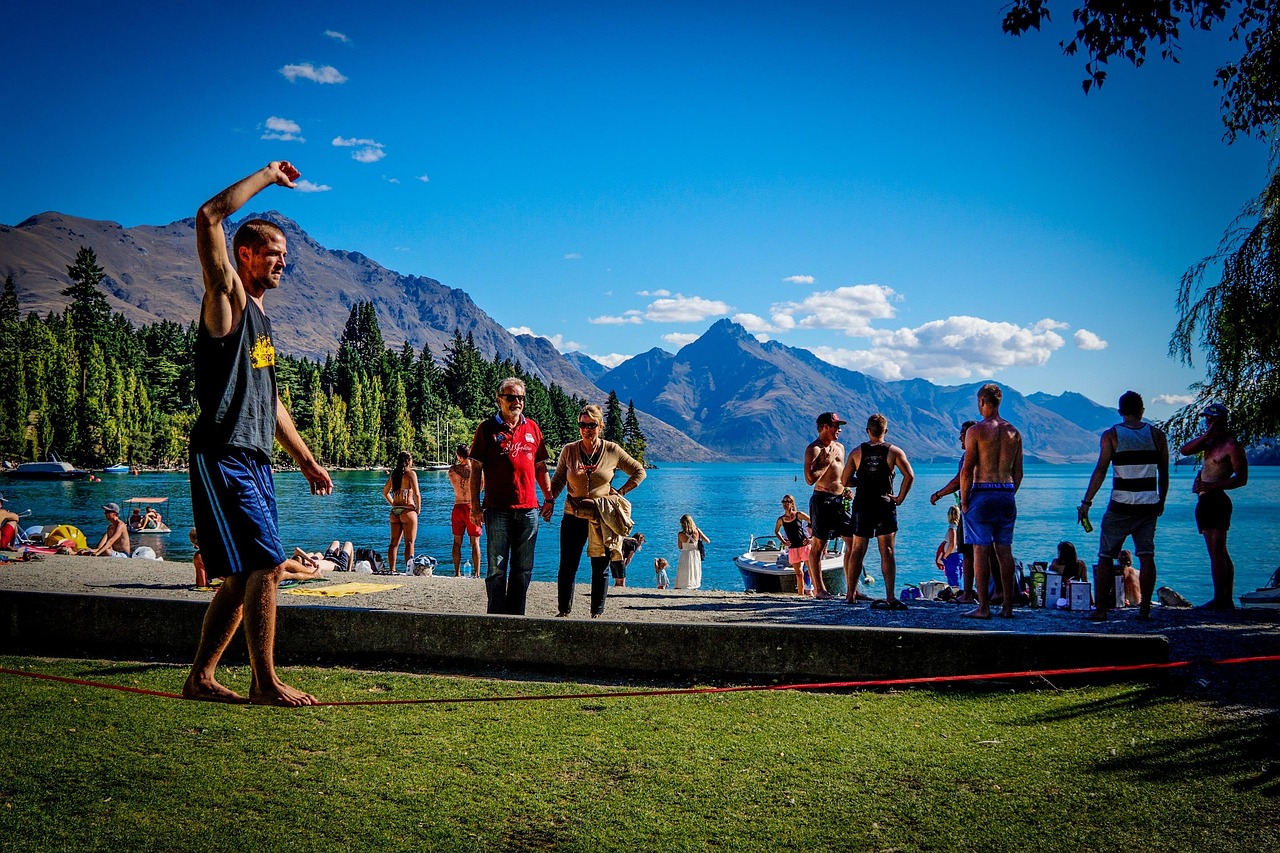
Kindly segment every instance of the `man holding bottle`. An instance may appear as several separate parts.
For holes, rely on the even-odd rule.
[[[1123,420],[1105,431],[1101,436],[1099,457],[1078,512],[1078,519],[1087,532],[1092,530],[1088,515],[1094,494],[1100,489],[1109,466],[1113,471],[1113,483],[1110,501],[1102,519],[1097,568],[1095,572],[1095,610],[1086,618],[1104,622],[1114,589],[1114,564],[1127,537],[1132,536],[1140,567],[1139,581],[1141,593],[1138,619],[1148,620],[1156,581],[1154,538],[1157,520],[1164,510],[1169,484],[1169,456],[1166,436],[1160,429],[1143,421],[1144,405],[1142,397],[1134,391],[1128,391],[1119,398],[1118,411]]]

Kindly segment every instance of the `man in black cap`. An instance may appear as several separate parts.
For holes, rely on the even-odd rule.
[[[120,556],[127,557],[131,555],[131,548],[127,525],[119,518],[120,508],[118,504],[111,502],[102,507],[108,525],[107,530],[99,544],[86,554],[90,556]]]
[[[1234,565],[1227,549],[1227,539],[1233,504],[1225,492],[1246,485],[1248,481],[1248,465],[1244,450],[1229,427],[1229,411],[1220,403],[1212,403],[1201,412],[1206,424],[1205,432],[1183,445],[1180,450],[1182,455],[1203,454],[1201,469],[1194,479],[1193,490],[1199,497],[1195,512],[1198,529],[1204,538],[1209,555],[1214,592],[1213,599],[1202,607],[1218,610],[1233,610]]]
[[[824,412],[816,419],[818,436],[806,449],[804,461],[804,473],[806,482],[815,488],[809,504],[812,533],[810,548],[809,567],[814,599],[829,599],[833,597],[825,588],[821,570],[821,560],[828,541],[837,536],[844,540],[846,558],[850,551],[850,539],[852,535],[851,505],[845,499],[849,490],[841,483],[846,457],[845,448],[838,440],[841,427],[847,423],[836,412]]]

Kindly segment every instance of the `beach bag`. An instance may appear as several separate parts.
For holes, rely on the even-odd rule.
[[[706,559],[705,544],[700,538],[697,542],[697,549],[699,553],[701,561]]]
[[[389,574],[385,567],[385,558],[381,553],[370,548],[364,547],[355,549],[355,556],[357,564],[362,561],[366,562],[370,565],[372,573],[377,574]]]

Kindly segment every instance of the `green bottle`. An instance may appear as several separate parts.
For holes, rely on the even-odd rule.
[[[1080,518],[1080,523],[1083,528],[1085,533],[1090,534],[1093,532],[1093,526],[1087,515]]]

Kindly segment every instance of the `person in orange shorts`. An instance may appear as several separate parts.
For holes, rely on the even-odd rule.
[[[480,548],[481,525],[474,522],[471,516],[470,489],[470,479],[472,475],[483,477],[483,471],[473,471],[469,458],[469,447],[463,443],[455,447],[456,462],[450,468],[448,474],[455,496],[455,502],[451,514],[451,530],[453,538],[452,554],[455,576],[461,576],[461,564],[462,542],[464,535],[470,536],[472,577],[479,577],[481,563]]]

